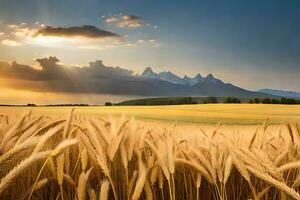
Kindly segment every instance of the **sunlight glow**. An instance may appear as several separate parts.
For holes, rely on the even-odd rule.
[[[43,46],[48,47],[62,47],[68,45],[70,43],[75,42],[71,40],[74,40],[58,37],[52,37],[39,36],[35,37],[29,37],[26,39],[26,43],[31,44]]]

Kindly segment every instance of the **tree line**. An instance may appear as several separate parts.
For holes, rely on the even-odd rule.
[[[279,99],[277,98],[269,98],[257,99],[259,98],[251,99],[250,98],[249,103],[254,103],[271,104],[300,104],[300,99],[289,98],[285,98],[283,97]]]
[[[300,99],[288,98],[283,97],[281,98],[259,98],[249,99],[247,103],[247,101],[244,103],[257,104],[287,104],[291,105],[296,104],[300,104]],[[221,102],[219,102],[217,98],[215,97],[208,97],[203,100],[203,103],[241,103],[242,102],[240,99],[233,97],[227,97]]]
[[[180,97],[158,98],[153,98],[143,99],[131,100],[119,103],[106,102],[104,106],[116,106],[121,105],[119,106],[134,105],[173,105],[194,104],[207,104],[228,103],[233,103],[237,104],[241,103],[262,104],[287,104],[291,105],[296,104],[300,104],[300,99],[286,98],[262,98],[244,99],[240,99],[235,97],[231,97],[219,98],[211,96],[209,97],[193,97],[190,96],[186,97]]]

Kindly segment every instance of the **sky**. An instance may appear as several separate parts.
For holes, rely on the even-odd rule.
[[[151,67],[156,71],[171,71],[181,76],[187,75],[192,76],[198,73],[205,75],[211,73],[225,82],[229,82],[244,88],[252,90],[267,88],[300,91],[300,80],[298,76],[300,72],[300,0],[231,0],[227,1],[211,0],[174,0],[170,1],[152,0],[28,0],[0,0],[0,65],[15,62],[21,65],[39,68],[41,64],[35,60],[52,56],[56,57],[61,64],[70,66],[83,67],[97,60],[102,60],[106,66],[118,66],[131,70],[135,73],[140,73],[147,67]],[[26,88],[16,88],[3,83],[2,90],[9,91],[0,95],[0,104],[10,101],[18,102],[27,96]],[[30,96],[41,99],[45,90]],[[49,98],[58,99],[55,95],[49,93]],[[60,97],[66,101],[72,97]],[[18,93],[15,89],[23,91]],[[78,101],[76,96],[74,101]]]

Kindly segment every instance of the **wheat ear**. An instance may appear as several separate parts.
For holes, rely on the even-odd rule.
[[[18,165],[13,168],[5,177],[1,179],[0,186],[0,194],[2,193],[4,189],[6,189],[13,180],[15,178],[19,175],[25,170],[33,164],[40,160],[45,159],[50,153],[50,151],[44,151],[46,152],[41,152],[33,155],[24,160]]]

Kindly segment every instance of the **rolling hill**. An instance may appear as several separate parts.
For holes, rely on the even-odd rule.
[[[291,91],[280,90],[268,89],[262,89],[257,92],[261,92],[264,93],[278,96],[282,97],[291,98],[300,99],[300,94],[299,92]]]

